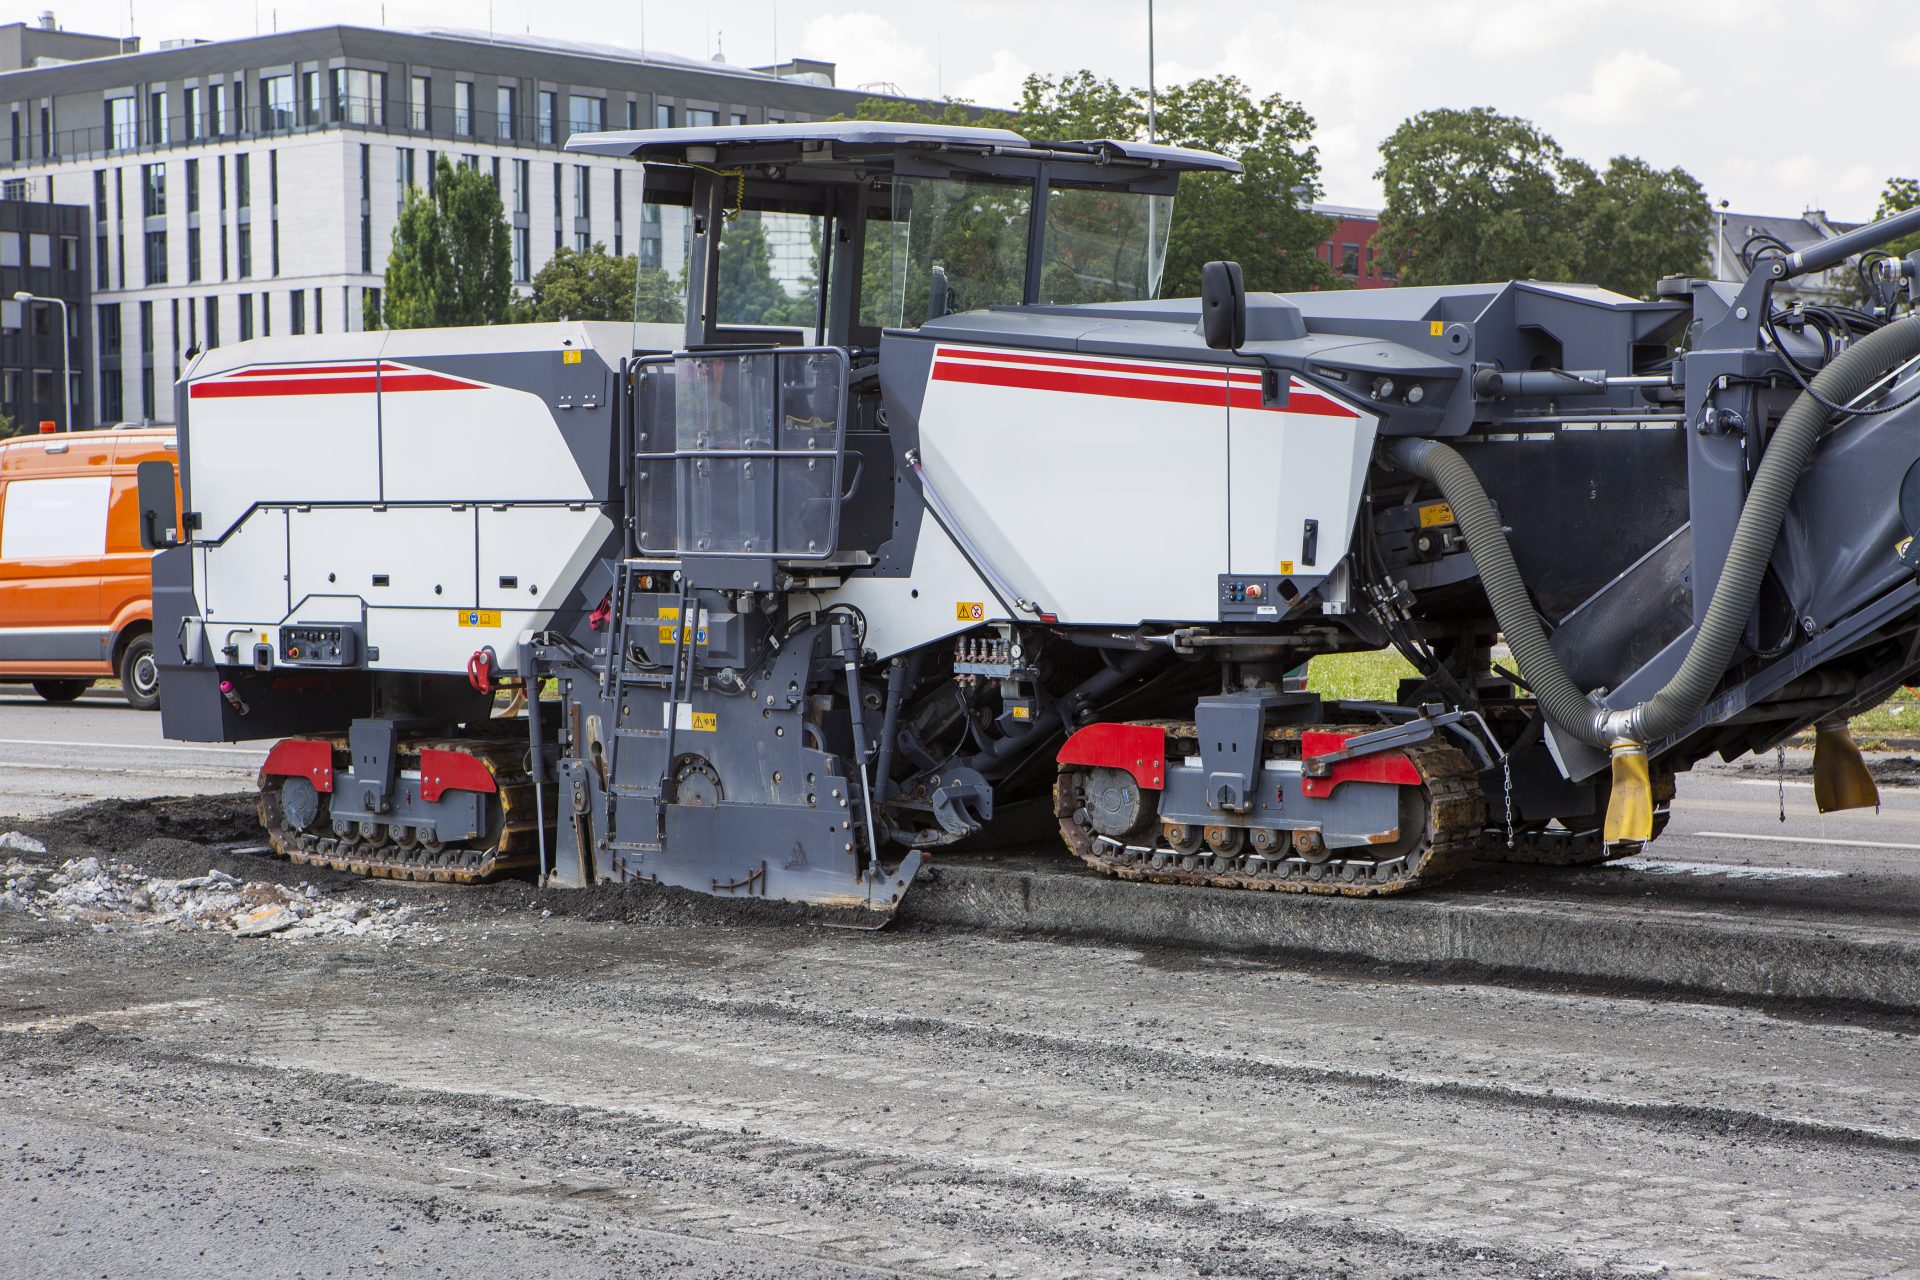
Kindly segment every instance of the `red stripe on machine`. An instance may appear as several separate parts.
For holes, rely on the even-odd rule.
[[[435,374],[415,371],[354,374],[324,377],[282,377],[276,370],[276,376],[243,381],[236,377],[231,380],[212,380],[193,383],[190,392],[190,399],[215,398],[360,394],[487,389],[486,385]]]
[[[271,749],[260,770],[262,775],[306,777],[318,791],[324,793],[333,791],[332,745],[325,741],[310,739],[287,739],[278,743]]]
[[[1195,405],[1221,405],[1239,409],[1278,412],[1356,420],[1359,412],[1294,377],[1285,404],[1264,404],[1261,372],[1252,369],[1123,361],[1046,353],[943,346],[937,349],[932,380]]]
[[[1303,780],[1303,794],[1313,798],[1325,797],[1343,782],[1352,781],[1384,783],[1407,786],[1420,786],[1422,780],[1415,765],[1404,753],[1397,750],[1386,750],[1334,762],[1325,777],[1306,776]],[[1344,749],[1350,735],[1335,732],[1309,731],[1301,734],[1301,755],[1306,760]]]

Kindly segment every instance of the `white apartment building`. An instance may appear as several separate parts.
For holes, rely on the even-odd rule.
[[[618,48],[468,31],[403,31],[340,26],[124,53],[121,41],[56,33],[65,43],[54,56],[13,55],[26,65],[0,72],[0,105],[10,129],[0,140],[0,197],[83,205],[92,213],[84,255],[91,279],[84,338],[96,422],[173,420],[172,385],[190,350],[249,337],[360,329],[366,297],[380,289],[395,222],[409,185],[427,186],[439,156],[495,177],[511,230],[515,279],[525,283],[563,246],[582,249],[594,243],[676,271],[685,246],[682,211],[642,202],[638,165],[561,151],[569,134],[595,130],[813,119],[848,113],[871,94],[834,88],[832,64],[805,61],[751,69]],[[798,277],[807,263],[775,261],[776,276]],[[805,255],[809,246],[790,238],[774,254]],[[0,57],[19,44],[0,26]]]

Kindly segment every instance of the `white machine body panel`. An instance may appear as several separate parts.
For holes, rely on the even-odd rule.
[[[1378,420],[1296,378],[1271,405],[1264,398],[1259,369],[942,343],[936,350],[919,426],[925,472],[981,555],[1024,598],[1063,623],[1131,626],[1147,620],[1210,621],[1220,617],[1218,575],[1233,573],[1321,575],[1338,563],[1347,550]],[[1319,522],[1313,566],[1302,563],[1303,532],[1308,518]],[[936,531],[922,533],[923,550],[945,538]]]
[[[544,627],[614,531],[560,426],[559,409],[605,408],[579,397],[544,398],[537,388],[497,385],[467,373],[494,357],[521,357],[578,365],[590,349],[624,352],[630,333],[625,325],[567,324],[351,334],[251,341],[218,348],[197,359],[184,378],[189,417],[182,441],[190,478],[188,505],[199,517],[195,588],[214,644],[274,642],[282,622],[365,622],[369,668],[454,673],[483,645],[492,645],[504,669],[516,664],[521,633]],[[436,366],[466,356],[457,373]]]

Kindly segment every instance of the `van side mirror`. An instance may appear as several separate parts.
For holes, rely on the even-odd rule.
[[[1212,261],[1203,265],[1201,299],[1202,329],[1206,345],[1215,350],[1237,350],[1246,344],[1247,312],[1242,270],[1236,261]]]
[[[140,536],[143,549],[154,550],[175,545],[178,522],[178,512],[175,489],[174,464],[165,460],[152,460],[139,463],[136,470]]]

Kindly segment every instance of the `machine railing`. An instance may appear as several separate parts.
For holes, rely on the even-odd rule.
[[[846,457],[848,357],[837,347],[684,352],[635,362],[631,529],[640,555],[687,558],[744,557],[797,561],[828,561],[838,549]]]

